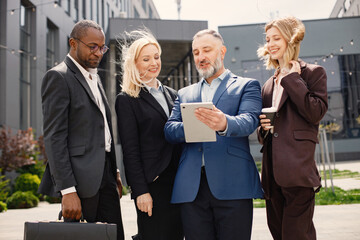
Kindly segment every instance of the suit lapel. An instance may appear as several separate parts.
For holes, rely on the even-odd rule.
[[[142,98],[153,108],[166,120],[168,119],[167,115],[166,114],[161,106],[157,101],[146,89],[142,88],[139,95],[140,95],[141,99]]]
[[[288,95],[286,91],[285,92],[285,88],[282,95],[282,96],[279,103],[278,110],[278,112],[280,108],[281,110],[281,108],[285,102],[288,97]]]
[[[282,109],[281,108],[287,99],[288,97],[288,95],[287,93],[284,88],[283,94],[279,103],[278,109]],[[306,63],[304,62],[300,59],[298,61],[300,65],[301,70],[301,74],[300,74],[303,79],[302,73],[303,75],[303,71],[306,67]]]
[[[206,81],[204,80],[202,80],[198,82],[193,89],[194,93],[193,94],[189,94],[189,96],[193,96],[193,100],[188,102],[202,102],[201,93],[201,91],[202,81]]]
[[[274,83],[274,77],[273,77],[269,80],[269,83],[264,85],[263,94],[263,108],[273,107],[272,106],[272,99]]]
[[[66,57],[64,61],[66,64],[74,73],[75,78],[77,79],[86,91],[92,101],[97,105],[96,100],[86,80],[83,75],[78,68],[69,57]]]
[[[222,95],[231,84],[235,81],[237,77],[236,76],[232,76],[231,75],[231,73],[229,72],[221,82],[219,86],[214,95],[213,100],[213,104],[216,106],[219,100]],[[231,77],[230,79],[230,75]]]
[[[107,119],[111,119],[111,113],[108,101],[106,95],[105,91],[104,90],[101,82],[100,79],[99,75],[97,75],[98,79],[98,84],[97,84],[101,95],[102,97],[103,102],[105,107]]]
[[[163,85],[164,92],[165,98],[168,106],[169,112],[169,116],[171,113],[172,109],[174,105],[174,102],[170,94],[168,89]]]

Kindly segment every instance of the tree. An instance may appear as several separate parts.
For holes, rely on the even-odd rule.
[[[34,138],[33,131],[31,127],[26,130],[18,130],[17,134],[13,135],[11,129],[3,127],[0,130],[0,162],[1,174],[4,175],[6,171],[16,170],[16,169],[26,165],[34,164],[35,162],[32,156],[36,153],[36,149],[37,142]]]

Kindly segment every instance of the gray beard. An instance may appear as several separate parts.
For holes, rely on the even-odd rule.
[[[222,64],[221,59],[220,53],[219,55],[215,61],[213,65],[212,63],[211,66],[207,69],[199,69],[197,65],[196,67],[198,71],[200,76],[203,78],[207,79],[211,77],[217,73],[221,68]]]

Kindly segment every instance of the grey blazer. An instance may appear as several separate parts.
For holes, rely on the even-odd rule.
[[[86,198],[94,196],[99,190],[104,170],[105,159],[104,118],[84,77],[78,68],[67,56],[64,61],[55,67],[49,70],[44,76],[41,89],[42,99],[44,138],[46,152],[48,159],[48,163],[41,183],[39,189],[39,193],[54,196],[59,196],[59,191],[75,185],[79,197]],[[103,88],[100,82],[100,92],[104,102],[109,127],[112,136],[111,114]],[[114,148],[114,144],[112,142],[111,161],[112,172],[116,177],[116,160]]]

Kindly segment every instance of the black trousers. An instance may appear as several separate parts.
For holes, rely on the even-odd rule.
[[[117,183],[112,171],[111,161],[110,154],[106,152],[106,158],[103,177],[100,188],[98,192],[95,196],[88,198],[80,198],[81,201],[82,211],[84,218],[87,222],[104,222],[117,224],[117,240],[124,240],[124,233],[122,219],[121,214],[120,201],[118,192],[117,187]]]
[[[181,204],[181,213],[185,236],[185,240],[248,240],[251,238],[251,234],[253,214],[253,204],[252,199],[228,200],[220,200],[215,198],[210,191],[204,170],[202,170],[201,179],[198,195],[193,202]]]
[[[174,178],[177,171],[169,166],[155,181],[149,184],[149,191],[153,201],[152,217],[149,217],[147,213],[141,212],[136,205],[136,199],[134,199],[137,215],[138,234],[132,238],[134,239],[149,240],[183,240],[184,235],[183,233],[180,212],[180,206],[175,204],[170,203]]]

